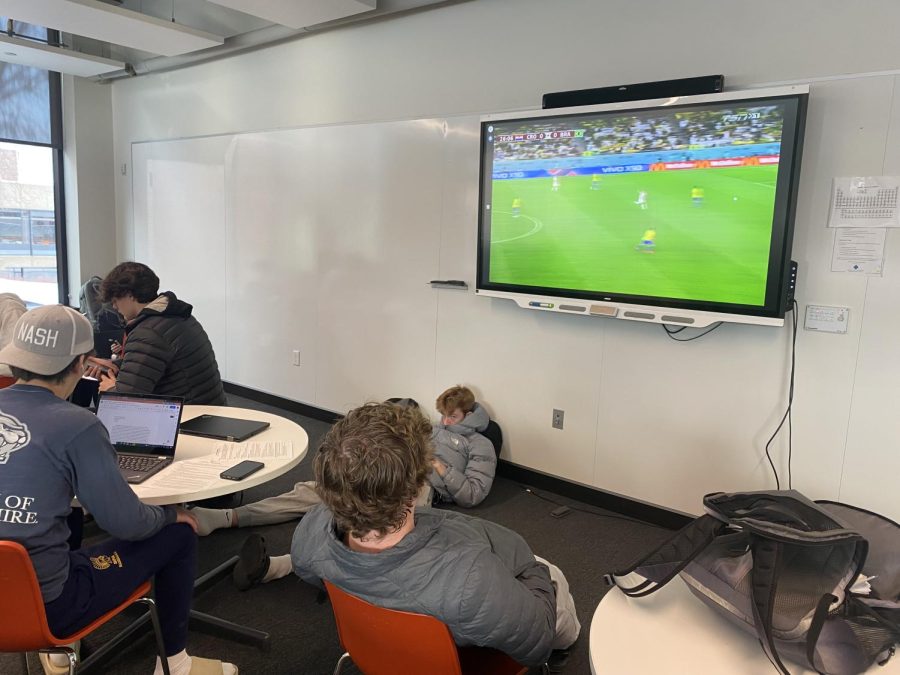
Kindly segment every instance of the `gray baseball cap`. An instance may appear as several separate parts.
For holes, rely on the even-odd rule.
[[[94,347],[92,326],[86,318],[74,309],[61,305],[51,305],[32,309],[21,316],[15,324],[12,341],[0,351],[0,362],[41,375],[53,375],[61,371],[72,362],[75,357],[92,351]]]

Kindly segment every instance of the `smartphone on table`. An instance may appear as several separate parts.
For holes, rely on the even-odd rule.
[[[258,471],[264,467],[264,463],[250,460],[245,460],[227,469],[220,474],[220,478],[231,480],[240,481]]]

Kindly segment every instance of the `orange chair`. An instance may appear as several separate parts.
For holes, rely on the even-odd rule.
[[[339,674],[345,661],[349,659],[366,675],[384,675],[428,673],[430,675],[524,675],[528,670],[503,653],[493,649],[474,647],[457,647],[447,626],[435,618],[426,615],[378,607],[345,592],[325,580],[325,585],[331,601],[341,645],[345,652],[339,660],[333,674]]]
[[[4,376],[0,375],[0,389],[5,388],[12,385],[17,381],[15,377],[8,376]]]
[[[147,603],[155,634],[158,651],[165,674],[170,675],[154,601],[147,596],[152,588],[149,581],[142,584],[122,603],[74,634],[64,637],[56,637],[49,628],[39,584],[27,551],[21,544],[9,541],[0,541],[0,595],[2,599],[2,613],[0,617],[0,652],[21,652],[25,662],[25,652],[36,651],[45,653],[62,652],[69,656],[69,674],[74,675],[78,662],[77,654],[67,645],[81,639],[136,602]]]

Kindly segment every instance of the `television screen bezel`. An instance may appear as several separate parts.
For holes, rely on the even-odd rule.
[[[700,327],[719,321],[768,325],[782,325],[788,307],[787,288],[790,278],[792,243],[809,89],[808,84],[785,87],[733,91],[711,94],[564,108],[533,110],[483,115],[480,126],[480,167],[476,286],[476,294],[513,299],[521,308],[594,314],[662,323],[683,323]],[[488,269],[490,243],[485,221],[488,210],[484,201],[491,188],[493,157],[488,155],[487,128],[492,123],[537,121],[543,118],[568,118],[600,113],[624,113],[709,104],[747,103],[793,98],[796,108],[793,123],[786,118],[782,133],[782,143],[775,200],[765,303],[759,306],[603,292],[592,292],[491,282]]]

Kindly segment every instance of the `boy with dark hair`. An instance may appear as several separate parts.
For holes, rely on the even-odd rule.
[[[91,374],[99,379],[101,391],[112,390],[127,393],[146,393],[183,397],[187,404],[225,405],[226,399],[212,346],[202,326],[192,314],[193,307],[170,292],[159,294],[159,278],[148,266],[135,262],[125,262],[117,266],[104,278],[100,288],[102,301],[110,304],[126,321],[125,338],[117,374],[95,369]]]
[[[25,313],[16,323],[12,342],[0,351],[0,362],[8,364],[17,382],[0,392],[0,493],[5,497],[0,515],[0,539],[19,541],[28,551],[40,586],[49,627],[55,635],[71,635],[123,602],[141,583],[153,576],[167,660],[172,675],[201,673],[232,675],[238,671],[233,665],[189,657],[185,649],[196,556],[196,521],[190,513],[180,508],[143,505],[119,473],[115,451],[101,422],[87,410],[66,402],[83,373],[86,359],[93,349],[93,330],[88,320],[73,309],[58,305],[38,308]],[[113,539],[87,549],[69,550],[67,518],[75,495]],[[42,663],[47,673],[68,672],[68,658],[64,664],[42,654]],[[155,675],[162,674],[162,664],[157,660]]]
[[[580,628],[564,576],[555,566],[535,557],[521,536],[501,526],[451,511],[418,510],[414,501],[427,476],[431,461],[430,426],[418,410],[386,404],[370,404],[351,411],[328,432],[314,461],[315,476],[323,504],[312,509],[299,523],[292,542],[293,571],[304,580],[320,587],[324,578],[347,592],[379,606],[431,615],[447,625],[457,644],[494,647],[527,666],[545,663],[553,649],[565,649],[577,638]]]

